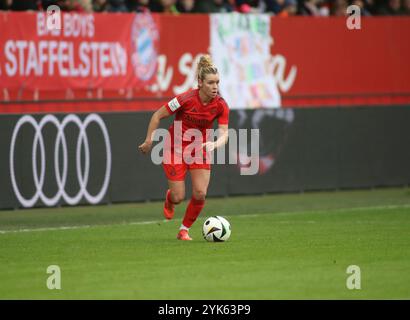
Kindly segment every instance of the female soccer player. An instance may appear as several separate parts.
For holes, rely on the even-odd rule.
[[[228,141],[228,134],[229,109],[224,99],[218,95],[219,77],[218,71],[208,54],[200,58],[197,67],[198,89],[191,89],[177,96],[168,103],[157,110],[153,115],[149,124],[145,141],[137,148],[146,155],[152,148],[152,137],[154,130],[158,128],[161,119],[175,115],[174,121],[168,130],[170,139],[165,144],[163,166],[168,182],[168,189],[166,193],[163,212],[166,219],[172,219],[174,215],[174,206],[182,202],[185,197],[185,177],[188,169],[191,175],[192,187],[192,196],[186,210],[177,238],[181,240],[192,240],[188,233],[189,229],[196,220],[204,206],[208,187],[210,180],[210,161],[206,153],[222,146]],[[191,143],[191,139],[186,139],[185,132],[189,129],[197,129],[202,139],[200,146],[202,149],[200,153],[191,151],[192,146],[188,147]],[[216,118],[218,122],[219,135],[216,141],[207,141],[206,129],[211,129]]]

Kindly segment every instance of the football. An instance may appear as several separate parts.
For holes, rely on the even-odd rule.
[[[207,218],[203,225],[203,235],[204,239],[210,242],[223,242],[229,239],[231,232],[231,227],[229,222],[224,218],[220,216],[215,216]]]

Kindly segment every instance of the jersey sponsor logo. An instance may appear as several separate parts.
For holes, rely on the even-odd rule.
[[[196,126],[201,127],[205,127],[209,126],[210,122],[208,119],[199,119],[189,115],[190,114],[186,114],[183,116],[183,120]]]
[[[175,98],[171,100],[168,104],[169,108],[174,112],[175,111],[181,106],[178,101],[176,97]]]

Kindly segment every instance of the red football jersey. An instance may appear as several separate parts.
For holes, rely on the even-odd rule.
[[[172,145],[171,149],[173,149],[174,139],[174,129],[177,129],[178,136],[175,137],[175,141],[179,141],[178,126],[175,128],[175,122],[179,120],[183,130],[180,130],[183,138],[186,131],[190,129],[198,129],[201,133],[203,142],[206,142],[206,129],[212,129],[214,120],[217,119],[218,124],[228,124],[229,120],[229,109],[227,104],[223,98],[218,95],[205,105],[201,101],[199,95],[199,89],[191,89],[179,95],[166,104],[169,114],[175,114],[175,118],[173,124],[169,127],[170,136],[172,139]],[[192,142],[193,138],[187,141],[183,139],[182,143],[183,148],[184,147]]]

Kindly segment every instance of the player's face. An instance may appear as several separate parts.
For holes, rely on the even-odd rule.
[[[212,99],[213,98],[218,94],[219,82],[219,75],[217,74],[207,74],[204,80],[203,81],[199,80],[200,90],[208,97]]]

